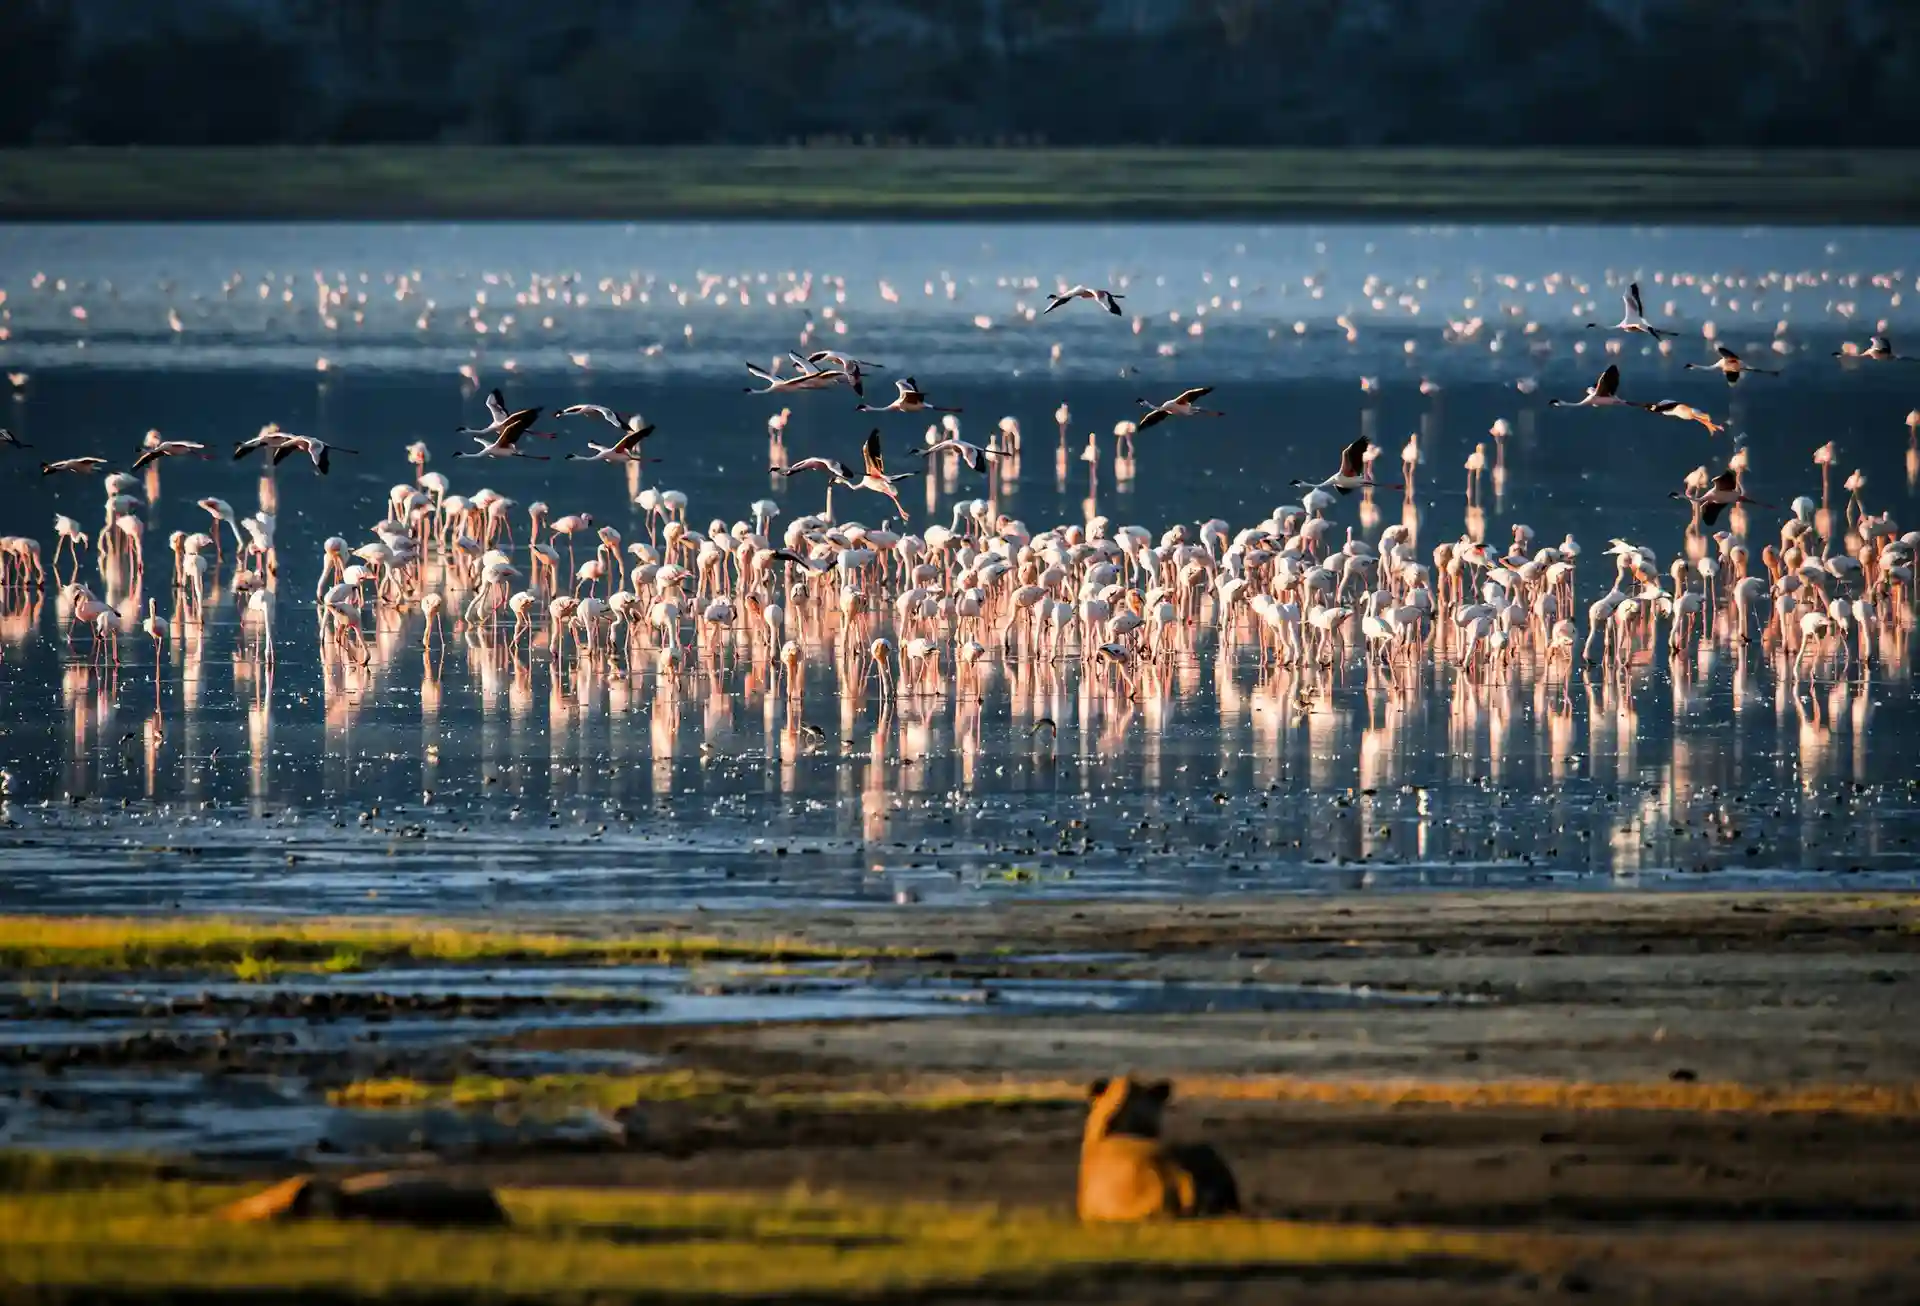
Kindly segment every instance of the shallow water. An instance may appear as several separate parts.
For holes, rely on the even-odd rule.
[[[143,636],[123,635],[117,672],[65,651],[58,600],[13,596],[0,619],[0,761],[14,776],[0,841],[0,909],[479,912],[1433,887],[1916,883],[1920,816],[1909,741],[1919,726],[1907,625],[1890,613],[1870,667],[1797,684],[1770,647],[1717,636],[1675,668],[1657,656],[1624,679],[1549,680],[1533,666],[1486,685],[1430,663],[1395,687],[1352,657],[1328,672],[1262,669],[1250,640],[1203,625],[1130,702],[1079,667],[994,657],[975,695],[952,678],[884,713],[873,686],[842,685],[816,638],[798,713],[745,645],[675,677],[553,675],[543,651],[515,663],[456,634],[443,658],[424,660],[417,612],[374,634],[369,668],[321,665],[310,593],[324,536],[366,540],[416,438],[463,493],[483,485],[647,537],[624,470],[566,463],[455,463],[451,427],[481,419],[463,364],[518,403],[607,402],[656,422],[646,482],[685,491],[693,530],[770,496],[786,517],[820,509],[820,484],[767,477],[769,400],[741,395],[741,367],[810,338],[889,364],[871,383],[910,371],[982,441],[1003,413],[1020,419],[1024,451],[992,484],[953,468],[902,489],[917,528],[979,494],[1038,530],[1057,521],[1254,524],[1364,432],[1393,454],[1416,431],[1424,452],[1413,495],[1340,502],[1333,516],[1371,539],[1394,521],[1415,523],[1421,552],[1468,529],[1498,548],[1523,521],[1547,544],[1572,531],[1583,544],[1579,609],[1611,581],[1604,542],[1622,534],[1673,557],[1688,521],[1666,492],[1731,446],[1693,425],[1626,411],[1548,411],[1548,396],[1576,397],[1611,357],[1634,398],[1681,397],[1710,408],[1750,449],[1749,493],[1775,504],[1822,491],[1809,451],[1834,439],[1842,476],[1861,467],[1867,505],[1913,527],[1917,462],[1902,421],[1920,399],[1920,366],[1836,363],[1827,353],[1885,323],[1898,345],[1916,317],[1904,231],[922,226],[500,227],[18,227],[0,230],[1,367],[25,374],[0,416],[34,450],[0,450],[0,468],[98,451],[125,463],[147,428],[221,448],[269,420],[349,446],[323,481],[306,466],[171,459],[148,482],[146,587],[113,592],[131,631],[151,596],[172,613],[166,533],[205,527],[202,494],[279,511],[278,658],[272,674],[244,657],[232,601],[211,604],[201,637],[170,643],[157,670]],[[51,512],[100,524],[97,479],[0,479],[0,531],[51,539]],[[853,457],[869,423],[839,391],[790,395],[784,455]],[[1163,425],[1119,463],[1107,433],[1139,394],[1157,397],[1207,383],[1228,417]],[[1017,311],[1054,280],[1127,278],[1139,331],[1080,302],[1030,323]],[[1639,277],[1651,317],[1683,329],[1668,351],[1580,327],[1618,319],[1617,280]],[[1466,510],[1462,460],[1500,416],[1514,426],[1478,514]],[[1729,388],[1681,363],[1708,357],[1706,322],[1750,361],[1787,371]],[[586,302],[514,303],[539,278],[571,273]],[[1758,551],[1784,513],[1754,507],[1733,521]],[[895,469],[927,421],[883,417]],[[878,524],[877,499],[841,494],[837,512]],[[1029,738],[1041,716],[1060,723],[1057,750]],[[319,311],[315,269],[347,293]],[[569,420],[555,453],[601,432]],[[1052,414],[1064,400],[1073,412],[1063,452]],[[1089,430],[1102,434],[1098,463],[1079,459]],[[419,272],[404,301],[389,277]]]
[[[590,1110],[509,1112],[423,1107],[360,1109],[329,1103],[323,1087],[402,1071],[440,1082],[457,1073],[501,1076],[621,1074],[671,1067],[658,1056],[590,1047],[515,1048],[519,1037],[591,1037],[597,1029],[776,1021],[863,1021],[921,1017],[1245,1013],[1474,1003],[1475,995],[1332,984],[1176,983],[1097,979],[958,978],[939,974],[831,974],[821,967],[722,965],[689,969],[666,966],[402,968],[244,984],[206,975],[85,982],[0,984],[0,1145],[56,1150],[131,1151],[235,1160],[250,1158],[354,1159],[604,1144],[616,1129],[606,1116]]]

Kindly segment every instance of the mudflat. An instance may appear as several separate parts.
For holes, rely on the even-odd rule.
[[[528,1159],[485,1168],[499,1177],[727,1188],[803,1185],[889,1198],[926,1197],[1069,1208],[1082,1107],[1071,1097],[1078,1082],[1124,1067],[1176,1079],[1170,1134],[1213,1142],[1234,1164],[1253,1215],[1552,1233],[1569,1260],[1549,1287],[1667,1300],[1884,1300],[1920,1290],[1920,1033],[1915,1026],[1920,904],[1911,898],[1765,895],[1461,895],[1218,903],[1195,907],[1034,905],[965,912],[884,911],[777,918],[793,937],[818,946],[928,948],[965,960],[916,962],[975,979],[989,1008],[996,980],[1121,976],[1167,989],[1224,984],[1364,988],[1428,1000],[1405,1005],[895,1021],[539,1034],[536,1043],[621,1043],[758,1081],[764,1091],[1059,1095],[978,1106],[710,1115],[696,1103],[648,1107],[649,1145],[641,1151],[559,1162]],[[1440,1280],[1293,1284],[1300,1300],[1408,1301],[1524,1299],[1540,1280],[1458,1283]],[[1262,1275],[1206,1286],[1204,1300],[1285,1301],[1282,1282]],[[1103,1284],[1088,1291],[1107,1300],[1164,1300],[1166,1283]],[[762,923],[745,916],[717,928],[751,933]]]
[[[216,1052],[170,1047],[168,1072],[219,1057],[224,1077],[296,1068],[340,1104],[428,1102],[498,1120],[585,1101],[621,1128],[595,1137],[495,1136],[482,1145],[424,1147],[406,1163],[516,1193],[582,1189],[655,1193],[825,1194],[880,1210],[933,1202],[1039,1221],[1070,1219],[1086,1081],[1124,1069],[1174,1080],[1168,1137],[1213,1144],[1234,1168],[1249,1216],[1486,1238],[1489,1255],[1400,1257],[1387,1264],[1281,1264],[1233,1257],[1147,1269],[1095,1255],[1027,1275],[986,1272],[881,1293],[890,1300],[1509,1302],[1588,1292],[1608,1300],[1896,1301],[1920,1296],[1920,1032],[1920,901],[1908,895],[1491,893],[1213,901],[1202,905],[1034,903],[965,910],[919,908],[542,919],[527,926],[580,942],[686,936],[725,957],[753,957],[776,936],[797,963],[720,962],[688,972],[692,989],[765,992],[826,968],[840,985],[947,995],[942,1011],[883,1019],[535,1021],[457,1040],[355,1040],[303,1061],[297,1048],[232,1040]],[[351,1159],[307,1154],[220,1163],[221,1175],[248,1179]],[[532,1067],[612,1063],[652,1068],[541,1077]],[[147,1045],[128,1045],[93,1063],[136,1067]]]

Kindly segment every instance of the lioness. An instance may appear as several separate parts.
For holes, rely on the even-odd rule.
[[[1143,1084],[1125,1076],[1094,1081],[1089,1090],[1090,1108],[1083,1136],[1078,1188],[1078,1215],[1085,1221],[1133,1221],[1156,1217],[1188,1217],[1236,1213],[1240,1208],[1235,1180],[1225,1162],[1207,1144],[1171,1145],[1160,1140],[1163,1110],[1171,1095],[1170,1083]]]

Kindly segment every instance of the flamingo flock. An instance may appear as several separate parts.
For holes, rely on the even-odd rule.
[[[1250,521],[1119,522],[1090,510],[1082,519],[1031,523],[1004,510],[996,487],[1018,476],[1021,423],[1009,415],[983,443],[962,438],[959,408],[940,406],[908,375],[889,404],[856,406],[877,421],[937,412],[908,472],[887,469],[884,426],[865,436],[859,469],[826,454],[787,458],[785,409],[768,421],[770,470],[785,483],[817,473],[826,481],[823,509],[789,516],[770,498],[700,524],[685,492],[636,484],[654,424],[607,404],[570,404],[552,416],[591,419],[615,434],[561,461],[623,465],[635,475],[627,529],[433,471],[426,442],[399,449],[382,519],[323,541],[312,599],[321,661],[349,675],[391,658],[395,635],[414,631],[431,675],[451,652],[523,675],[544,664],[560,687],[699,675],[725,686],[737,672],[799,702],[809,673],[831,671],[845,699],[982,698],[996,674],[1076,674],[1090,691],[1130,702],[1161,695],[1194,665],[1253,665],[1259,677],[1289,676],[1297,704],[1310,709],[1319,679],[1357,675],[1393,687],[1442,670],[1464,682],[1620,680],[1657,661],[1681,676],[1706,647],[1774,660],[1795,681],[1867,675],[1880,660],[1905,657],[1920,536],[1870,508],[1866,478],[1856,470],[1833,496],[1834,442],[1813,451],[1821,489],[1777,508],[1747,494],[1750,453],[1736,447],[1717,471],[1704,464],[1673,492],[1675,540],[1545,541],[1523,523],[1489,542],[1479,501],[1482,474],[1501,476],[1509,423],[1498,421],[1465,461],[1466,530],[1423,543],[1413,486],[1423,453],[1416,435],[1401,450],[1402,483],[1375,480],[1381,447],[1366,435],[1343,446],[1331,476],[1289,482],[1299,494]],[[214,605],[231,602],[244,639],[235,656],[263,668],[276,664],[276,604],[295,601],[276,543],[280,467],[297,453],[321,476],[344,448],[268,424],[234,445],[234,461],[264,453],[261,507],[245,515],[221,497],[199,499],[205,521],[167,522],[171,575],[150,582],[145,567],[153,488],[172,459],[209,457],[205,445],[150,433],[132,461],[149,479],[106,473],[104,516],[94,528],[56,514],[50,557],[36,537],[0,537],[0,596],[15,609],[52,589],[69,647],[85,632],[89,662],[117,668],[125,639],[149,641],[158,682],[170,642],[202,640]],[[749,370],[763,396],[864,389],[864,373],[885,367],[835,350]],[[529,458],[543,407],[511,408],[496,387],[456,459]],[[1632,409],[1698,424],[1708,441],[1725,430],[1705,409],[1676,400],[1628,401],[1617,362],[1566,409]],[[899,492],[904,481],[962,471],[985,478],[983,495],[959,500],[948,521],[915,525]],[[1199,385],[1115,425],[1116,457],[1131,457],[1132,438],[1173,418],[1222,417]],[[1614,329],[1662,341],[1672,333],[1647,320],[1636,284]],[[1051,297],[1048,312],[1081,298],[1117,316],[1119,294],[1077,286]],[[43,475],[99,476],[110,460],[95,455],[42,464]],[[1723,347],[1710,365],[1730,386],[1757,369]],[[835,514],[835,489],[880,513],[872,524]],[[1900,361],[1883,335],[1847,359]],[[1403,494],[1401,519],[1366,538],[1395,491]],[[1064,469],[1071,412],[1056,410]],[[1643,421],[1594,411],[1564,421]],[[564,479],[546,473],[545,493],[566,494]]]
[[[692,665],[722,676],[737,663],[767,667],[797,696],[810,663],[827,663],[886,702],[951,686],[975,695],[994,664],[1065,666],[1129,699],[1170,678],[1211,632],[1217,658],[1247,652],[1258,667],[1353,671],[1391,679],[1435,661],[1476,682],[1532,672],[1563,681],[1582,663],[1596,676],[1626,676],[1658,654],[1681,663],[1704,642],[1777,655],[1795,678],[1850,674],[1875,662],[1883,633],[1911,627],[1914,558],[1920,537],[1869,508],[1860,472],[1845,479],[1843,504],[1830,502],[1831,444],[1813,452],[1823,495],[1794,498],[1773,533],[1750,520],[1746,451],[1716,475],[1701,467],[1672,498],[1685,506],[1678,547],[1665,561],[1650,543],[1615,538],[1601,554],[1600,579],[1580,595],[1587,554],[1573,537],[1547,544],[1523,524],[1494,547],[1470,533],[1422,548],[1409,488],[1405,518],[1369,541],[1339,516],[1344,499],[1402,489],[1372,480],[1374,445],[1363,437],[1342,449],[1338,471],[1252,523],[1118,524],[1105,517],[1033,527],[977,498],[956,504],[950,523],[911,529],[896,484],[918,473],[887,474],[878,429],[866,440],[864,477],[829,457],[801,460],[778,471],[824,471],[832,488],[876,494],[890,511],[873,526],[814,512],[780,523],[781,506],[762,498],[741,518],[694,525],[684,493],[641,489],[631,532],[477,486],[463,493],[419,457],[364,538],[325,540],[314,595],[322,658],[366,666],[377,632],[418,622],[425,657],[443,658],[450,643],[516,663],[542,660],[572,676],[678,675]],[[158,655],[169,640],[192,636],[222,592],[235,604],[250,658],[274,661],[274,607],[284,591],[273,514],[203,497],[206,530],[172,530],[168,616],[156,597],[125,607],[145,582],[144,517],[135,477],[111,473],[97,530],[58,514],[50,559],[32,538],[0,539],[0,584],[13,597],[55,585],[69,646],[83,633],[93,661],[118,663],[123,637],[145,637]],[[934,428],[919,455],[982,470],[1020,456],[1013,423],[987,448]],[[638,433],[645,422],[595,410],[608,423]],[[1469,461],[1470,477],[1485,467],[1484,444]],[[478,436],[491,442],[521,410]]]

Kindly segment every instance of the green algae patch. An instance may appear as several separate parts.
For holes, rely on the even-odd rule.
[[[0,1269],[11,1300],[78,1301],[148,1296],[215,1295],[247,1300],[628,1302],[792,1296],[889,1296],[969,1290],[1028,1294],[1125,1275],[1203,1276],[1301,1272],[1395,1273],[1418,1264],[1426,1274],[1484,1275],[1519,1265],[1526,1249],[1516,1241],[1411,1228],[1232,1220],[1122,1227],[1084,1227],[1053,1211],[924,1203],[870,1203],[799,1191],[767,1196],[634,1190],[506,1189],[497,1193],[511,1221],[506,1231],[442,1231],[320,1219],[241,1226],[218,1218],[220,1207],[251,1190],[236,1185],[149,1180],[96,1188],[0,1193]]]
[[[283,970],[345,972],[392,964],[555,962],[582,964],[672,964],[706,961],[851,961],[912,954],[823,947],[777,937],[758,941],[666,932],[621,936],[594,936],[479,928],[405,919],[340,917],[290,921],[258,921],[216,917],[151,918],[0,915],[0,968],[16,971],[228,970],[241,980],[264,980]]]
[[[331,1105],[359,1108],[409,1108],[432,1105],[453,1107],[507,1105],[527,1108],[589,1106],[610,1110],[640,1102],[737,1099],[752,1091],[748,1082],[702,1071],[680,1070],[634,1074],[548,1074],[518,1078],[468,1074],[443,1083],[404,1078],[358,1080],[328,1092]]]

